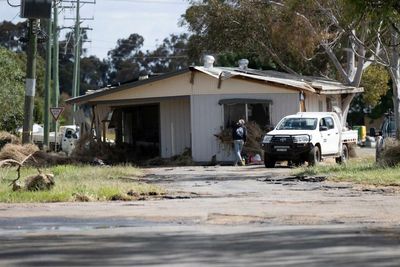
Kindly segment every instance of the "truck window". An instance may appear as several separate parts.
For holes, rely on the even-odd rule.
[[[327,117],[325,118],[324,118],[326,125],[328,129],[333,129],[334,127],[334,122],[332,118],[331,117]]]
[[[312,130],[316,129],[317,123],[317,119],[315,118],[285,118],[277,127],[278,130]]]

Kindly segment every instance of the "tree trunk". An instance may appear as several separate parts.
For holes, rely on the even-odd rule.
[[[390,59],[390,72],[392,80],[393,97],[394,113],[395,122],[396,136],[397,139],[400,140],[400,75],[399,60],[399,56],[400,50],[398,46],[399,39],[397,31],[393,26],[391,32],[392,45]]]
[[[342,127],[344,127],[346,126],[347,118],[350,107],[350,105],[355,96],[355,94],[348,94],[344,96],[342,96],[341,105],[343,106],[341,107],[342,111],[341,121]]]

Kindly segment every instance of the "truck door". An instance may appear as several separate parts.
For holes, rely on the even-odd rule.
[[[334,154],[339,152],[339,147],[340,135],[338,127],[336,126],[332,117],[325,117],[320,120],[320,129],[322,140],[321,149],[322,154]]]

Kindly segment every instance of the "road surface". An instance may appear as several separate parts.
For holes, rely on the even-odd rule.
[[[168,191],[168,199],[151,199],[144,201],[124,202],[23,204],[0,204],[0,266],[226,266],[400,266],[400,195],[394,189],[366,188],[344,183],[288,181],[284,179],[291,171],[287,168],[267,169],[261,166],[231,167],[172,167],[146,169],[141,181],[163,185]]]

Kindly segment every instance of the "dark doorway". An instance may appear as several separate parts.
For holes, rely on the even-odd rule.
[[[159,104],[149,104],[147,105],[140,105],[121,108],[115,110],[114,113],[120,114],[120,124],[118,128],[122,130],[116,131],[118,143],[129,147],[135,155],[135,159],[146,159],[160,156],[160,109]]]

